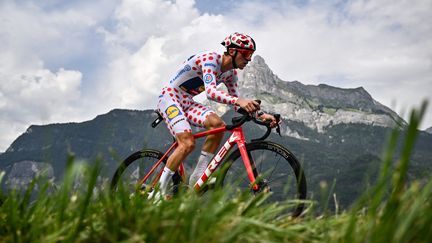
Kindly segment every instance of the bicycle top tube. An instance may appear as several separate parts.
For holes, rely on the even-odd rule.
[[[264,122],[256,119],[255,117],[248,113],[243,113],[243,115],[239,117],[236,117],[232,118],[232,124],[228,125],[226,125],[223,127],[211,129],[206,131],[202,131],[197,133],[193,135],[195,139],[196,138],[199,138],[214,134],[223,133],[221,132],[231,131],[231,132],[237,128],[241,127],[245,122],[252,121],[257,124],[260,125],[265,126],[267,129],[266,133],[261,137],[257,139],[253,139],[250,141],[264,140],[270,135],[271,131],[270,122]],[[280,114],[275,114],[274,116],[276,117],[277,121],[278,123],[280,119]],[[280,131],[279,124],[276,129],[280,136]]]
[[[193,137],[195,138],[199,138],[204,137],[209,135],[221,133],[227,131],[226,126],[223,127],[222,127],[211,129],[206,131],[202,131],[194,134]]]

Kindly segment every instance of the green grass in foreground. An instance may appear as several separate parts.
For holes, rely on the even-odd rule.
[[[240,242],[408,242],[430,242],[432,238],[432,181],[422,183],[415,181],[408,184],[406,179],[409,160],[416,138],[418,124],[425,110],[426,102],[420,109],[412,112],[405,139],[404,150],[394,167],[393,158],[399,133],[396,129],[390,138],[386,152],[383,156],[384,161],[379,179],[376,184],[366,192],[348,212],[318,215],[313,212],[313,202],[309,202],[305,215],[301,218],[280,217],[280,213],[293,205],[290,201],[283,203],[270,205],[265,203],[266,195],[254,197],[247,194],[240,194],[235,198],[230,198],[222,191],[210,191],[202,198],[189,191],[170,201],[157,204],[138,196],[133,196],[120,192],[112,195],[109,190],[98,190],[95,186],[100,167],[96,166],[91,168],[85,166],[81,163],[70,161],[63,183],[53,192],[49,190],[49,184],[34,182],[33,186],[39,186],[39,192],[36,199],[31,199],[32,186],[25,193],[12,193],[2,197],[0,209],[0,242],[57,242],[61,241],[78,242]],[[77,189],[73,188],[74,177],[78,175],[84,175],[83,186]]]

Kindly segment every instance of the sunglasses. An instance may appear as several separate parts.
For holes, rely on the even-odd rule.
[[[254,52],[253,50],[245,49],[238,49],[236,48],[235,50],[241,53],[243,57],[247,60],[251,60],[251,58]]]

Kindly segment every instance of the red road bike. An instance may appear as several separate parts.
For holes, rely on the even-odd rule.
[[[213,158],[205,171],[193,187],[197,192],[204,192],[211,188],[227,185],[244,190],[250,190],[253,194],[272,191],[267,201],[284,201],[288,199],[300,199],[292,211],[293,216],[300,215],[304,207],[302,200],[306,199],[307,190],[306,179],[301,165],[294,155],[282,145],[269,141],[264,141],[271,133],[270,124],[259,120],[246,113],[240,117],[233,117],[231,125],[194,134],[195,139],[203,138],[211,134],[230,132],[230,136]],[[127,190],[138,191],[145,195],[154,189],[170,153],[178,144],[175,140],[165,153],[152,149],[143,149],[132,154],[124,160],[116,170],[111,182],[111,190],[117,190],[120,185]],[[259,125],[267,127],[267,131],[261,138],[246,142],[242,126],[247,121],[252,121]],[[172,193],[175,194],[182,183],[187,183],[184,164],[182,162],[172,179]],[[155,128],[162,119],[159,114],[158,118],[151,124]],[[229,153],[236,145],[237,149]],[[281,115],[274,115],[279,120]],[[278,125],[277,130],[280,135],[280,129]]]

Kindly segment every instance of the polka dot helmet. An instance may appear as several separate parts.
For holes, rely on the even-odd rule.
[[[225,38],[223,42],[221,44],[227,48],[232,48],[230,47],[236,48],[247,49],[255,51],[256,49],[256,45],[254,40],[248,35],[236,32]]]

